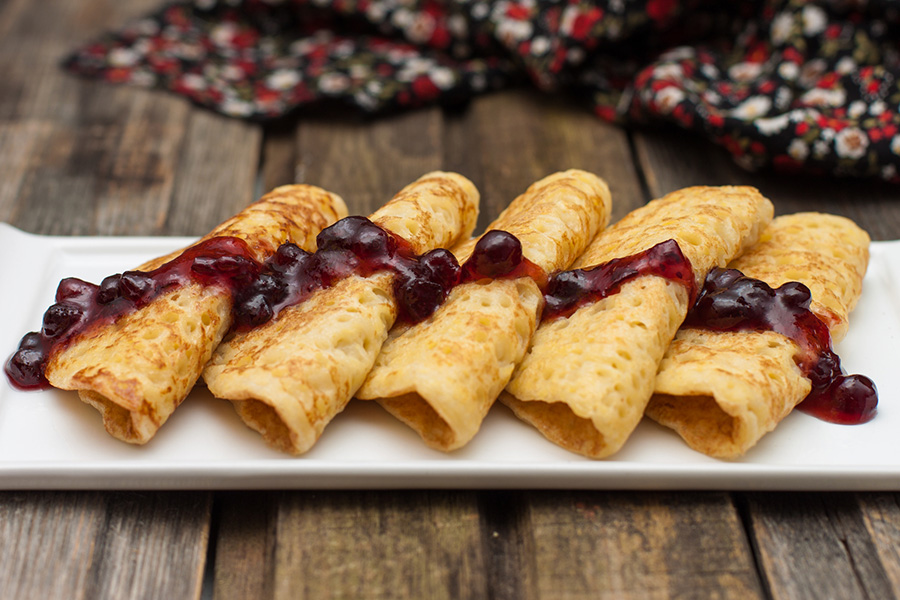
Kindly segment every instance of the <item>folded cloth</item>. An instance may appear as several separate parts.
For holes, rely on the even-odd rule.
[[[727,149],[742,167],[877,177],[900,183],[900,9],[896,0],[735,0],[727,3],[714,0],[493,0],[198,0],[175,2],[77,50],[63,64],[75,73],[107,80],[169,89],[226,115],[254,119],[273,119],[320,100],[339,100],[371,113],[438,102],[453,104],[526,78],[541,89],[580,95],[605,120],[628,123],[670,123],[698,133]]]

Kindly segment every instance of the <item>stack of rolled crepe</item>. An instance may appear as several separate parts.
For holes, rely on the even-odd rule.
[[[243,421],[261,434],[269,445],[284,452],[300,454],[310,449],[334,416],[341,412],[366,377],[397,315],[392,272],[379,272],[367,277],[352,275],[327,288],[316,291],[304,302],[284,309],[272,320],[260,327],[237,334],[220,345],[202,375],[215,397],[231,400]],[[477,219],[479,195],[474,185],[464,177],[453,173],[433,172],[425,175],[399,192],[396,196],[370,217],[374,223],[405,239],[419,255],[439,247],[448,247],[472,235]]]
[[[375,399],[392,414],[415,430],[429,446],[445,451],[457,449],[473,439],[491,406],[508,381],[516,364],[521,360],[530,342],[543,306],[541,290],[532,278],[522,277],[515,279],[498,279],[465,283],[454,288],[446,301],[429,319],[410,327],[395,327],[356,397],[363,399]],[[487,229],[512,233],[522,242],[522,255],[548,273],[567,267],[608,222],[611,203],[609,189],[604,181],[585,171],[570,170],[551,175],[533,184],[506,209]],[[470,240],[452,249],[461,264],[470,256],[478,240]]]
[[[520,418],[535,426],[545,437],[567,449],[589,457],[603,458],[620,449],[641,419],[654,388],[657,367],[689,308],[689,291],[686,285],[648,274],[625,283],[617,293],[579,308],[572,315],[543,322],[536,332],[529,350],[500,399]],[[700,286],[712,266],[723,266],[755,243],[772,218],[773,205],[751,187],[695,187],[677,191],[637,209],[599,235],[573,266],[583,269],[644,251],[663,241],[674,239],[692,266],[696,285]]]
[[[692,448],[714,457],[734,458],[742,455],[778,424],[810,391],[811,383],[801,372],[793,358],[799,349],[794,342],[778,333],[757,331],[719,332],[695,328],[683,328],[677,335],[661,363],[653,396],[647,408],[648,416],[679,433]],[[762,280],[774,288],[790,281],[798,281],[810,288],[812,300],[810,308],[828,327],[833,342],[841,340],[847,330],[848,315],[859,298],[868,261],[869,236],[847,218],[817,213],[801,213],[776,218],[755,247],[729,265],[750,277]]]
[[[50,355],[45,374],[50,384],[60,389],[78,390],[81,399],[99,409],[108,433],[123,441],[140,444],[148,442],[191,390],[216,347],[232,324],[232,298],[229,291],[221,287],[190,283],[165,293],[137,311],[125,315],[112,324],[87,330]],[[202,239],[225,236],[237,237],[247,243],[253,257],[261,263],[283,243],[289,241],[306,248],[314,247],[315,237],[321,230],[347,214],[346,206],[339,196],[309,185],[293,185],[278,188],[216,228]],[[181,251],[145,263],[136,270],[149,271],[180,255]]]

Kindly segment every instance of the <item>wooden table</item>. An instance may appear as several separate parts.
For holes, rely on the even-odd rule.
[[[59,598],[479,598],[894,598],[900,596],[900,495],[893,493],[793,493],[530,491],[0,492],[0,599]],[[310,111],[301,119],[265,126],[225,119],[164,93],[82,81],[58,71],[57,62],[74,44],[156,7],[159,0],[0,0],[0,220],[34,233],[68,235],[200,235],[271,187],[293,181],[311,182],[336,191],[349,201],[352,213],[366,214],[423,172],[438,168],[463,172],[483,193],[482,225],[531,182],[554,170],[579,166],[608,179],[615,196],[614,219],[664,192],[692,184],[754,184],[775,201],[777,214],[814,208],[850,216],[879,240],[900,238],[900,189],[874,183],[745,173],[720,151],[681,132],[626,131],[604,124],[571,102],[518,89],[481,98],[454,113],[432,108],[370,121],[327,108]]]

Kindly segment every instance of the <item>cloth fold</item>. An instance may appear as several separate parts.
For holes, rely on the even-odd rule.
[[[623,123],[669,123],[701,135],[728,150],[742,167],[876,177],[900,183],[900,0],[737,0],[725,3],[708,0],[609,0],[594,2],[567,0],[199,0],[175,2],[77,49],[63,63],[72,72],[109,81],[169,89],[213,110],[235,117],[262,120],[280,117],[317,101],[339,101],[371,113],[438,103],[451,104],[525,80],[547,92],[579,95],[602,119]]]

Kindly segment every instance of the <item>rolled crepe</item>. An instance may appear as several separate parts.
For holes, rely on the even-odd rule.
[[[331,420],[343,410],[368,373],[397,315],[393,291],[393,272],[380,272],[368,277],[352,275],[327,288],[315,292],[304,302],[287,308],[264,326],[238,334],[221,344],[204,372],[204,378],[215,397],[231,400],[243,421],[261,434],[268,445],[285,452],[299,455],[311,448]],[[373,222],[407,240],[419,255],[437,247],[447,247],[471,235],[476,223],[479,195],[473,184],[462,176],[450,173],[435,172],[426,175],[408,186],[370,217]]]
[[[653,390],[654,380],[659,362],[687,312],[690,293],[686,286],[655,275],[640,276],[622,285],[618,293],[581,307],[569,316],[546,321],[538,328],[528,352],[500,398],[518,417],[535,426],[545,437],[569,450],[593,458],[607,457],[620,449],[639,422]],[[631,256],[673,238],[692,265],[696,285],[701,285],[709,268],[723,265],[757,241],[760,232],[771,220],[773,208],[770,202],[750,187],[696,187],[679,190],[637,209],[598,236],[573,267],[584,268],[604,263],[614,258]]]
[[[721,458],[738,458],[752,447],[810,393],[811,385],[793,359],[799,348],[792,340],[777,333],[750,331],[719,332],[695,328],[683,328],[677,333],[660,366],[654,394],[645,412],[649,417],[674,430],[693,448],[708,455]],[[833,342],[842,339],[847,329],[848,315],[859,298],[868,261],[869,236],[851,221],[842,217],[817,213],[802,213],[776,218],[755,247],[729,265],[750,277],[764,281],[774,288],[790,281],[799,281],[810,289],[812,299],[810,309],[828,326]]]
[[[106,430],[120,440],[137,444],[148,442],[192,389],[206,363],[232,323],[232,300],[230,292],[223,287],[189,283],[161,295],[139,310],[126,314],[110,325],[87,330],[50,356],[45,373],[50,384],[60,389],[78,390],[80,398],[101,412]],[[313,248],[319,231],[346,215],[347,209],[341,197],[316,187],[305,185],[291,185],[277,188],[209,233],[203,240],[215,237],[230,236],[245,240],[255,260],[262,261],[275,252],[280,244],[291,241],[302,247]],[[149,271],[180,255],[181,251],[142,264],[137,270]]]
[[[429,446],[445,451],[457,449],[473,438],[494,401],[511,377],[514,368],[526,351],[543,306],[541,291],[531,277],[465,283],[454,288],[447,300],[429,319],[411,327],[394,327],[364,385],[356,394],[360,399],[375,399],[393,415],[414,429]],[[569,265],[609,221],[611,199],[607,183],[585,171],[570,170],[549,176],[533,184],[506,209],[487,229],[508,231],[521,241],[524,256],[549,273]],[[452,249],[461,263],[471,254],[477,240],[470,240]]]

